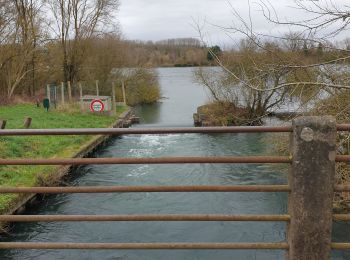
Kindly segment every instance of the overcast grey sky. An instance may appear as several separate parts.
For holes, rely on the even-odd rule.
[[[207,41],[217,44],[224,45],[229,45],[232,40],[219,29],[209,25],[211,23],[216,25],[229,26],[237,22],[232,15],[229,3],[238,11],[243,18],[248,19],[248,0],[120,0],[121,4],[119,14],[119,19],[123,33],[127,39],[152,40],[158,40],[170,38],[197,37],[199,33],[192,27],[197,20],[201,25],[206,21],[208,22],[204,29],[207,34]],[[276,34],[290,30],[287,28],[272,26],[262,15],[260,11],[261,8],[256,4],[259,0],[251,0],[251,7],[252,19],[255,31],[262,33],[269,33]],[[278,14],[279,18],[292,20],[306,18],[306,14],[290,7],[294,6],[294,0],[270,0]],[[333,0],[339,5],[344,4],[347,0]],[[234,39],[239,37],[233,34]],[[330,0],[320,0],[321,2]]]

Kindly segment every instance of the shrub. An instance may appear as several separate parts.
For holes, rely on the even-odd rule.
[[[126,83],[126,88],[127,104],[132,106],[140,104],[146,104],[153,103],[159,100],[161,96],[161,93],[158,81],[158,76],[153,70],[145,69],[139,68],[141,69],[136,69],[134,73]]]

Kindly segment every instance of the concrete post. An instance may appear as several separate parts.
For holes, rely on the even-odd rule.
[[[51,97],[50,99],[51,95],[50,90],[50,86],[51,85],[47,84],[47,97],[50,103],[51,103]]]
[[[62,81],[61,84],[61,100],[62,104],[65,104],[64,87],[64,83]]]
[[[69,81],[67,82],[68,94],[68,99],[71,104],[72,101],[72,97],[71,82]]]
[[[301,117],[293,120],[292,149],[293,162],[289,176],[289,184],[291,188],[288,208],[291,219],[288,229],[288,235],[289,251],[287,254],[287,259],[292,260],[329,260],[331,249],[332,211],[332,206],[334,189],[335,167],[336,122],[333,117]]]
[[[96,95],[98,98],[99,94],[99,82],[100,81],[96,80]]]
[[[112,113],[111,113],[114,117],[116,114],[116,104],[115,89],[115,82],[112,82]]]
[[[57,87],[55,84],[54,89],[54,106],[56,110],[57,107]]]
[[[82,85],[83,84],[79,83],[79,89],[80,103],[80,107],[82,111],[83,108],[83,94]]]
[[[124,106],[126,106],[126,99],[125,84],[123,79],[122,83],[122,87],[123,99]]]

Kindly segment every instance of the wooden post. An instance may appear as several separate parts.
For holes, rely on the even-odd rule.
[[[47,84],[47,97],[50,103],[51,101],[50,95],[51,96],[50,90],[50,86],[51,85]]]
[[[30,128],[32,122],[32,118],[28,117],[26,117],[24,121],[24,128]]]
[[[71,82],[69,81],[67,82],[68,92],[68,101],[71,102],[72,102],[72,95],[71,86]]]
[[[112,113],[110,114],[115,115],[116,115],[116,104],[115,89],[115,82],[112,82]]]
[[[126,106],[126,94],[125,89],[124,80],[122,80],[122,86],[123,100],[124,106]]]
[[[98,98],[99,94],[99,82],[100,81],[96,80],[96,95]]]
[[[289,183],[291,190],[288,208],[291,219],[288,229],[288,236],[289,250],[287,254],[287,259],[292,260],[330,260],[331,244],[332,216],[335,172],[336,138],[336,120],[332,117],[301,117],[293,120],[292,147],[293,162],[289,176]]]
[[[64,87],[64,83],[62,81],[61,84],[61,100],[62,104],[65,104]]]
[[[0,129],[5,129],[7,121],[5,120],[0,120]]]

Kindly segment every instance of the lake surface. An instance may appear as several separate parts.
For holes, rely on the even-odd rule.
[[[10,236],[2,237],[1,241],[44,242],[280,242],[285,241],[285,223],[273,222],[122,222],[71,222],[43,223],[25,223],[15,225]],[[41,204],[31,209],[27,214],[195,214],[284,214],[287,210],[286,193],[139,193],[137,194],[73,194],[48,196]],[[82,167],[72,172],[73,178],[70,184],[78,186],[111,185],[221,185],[286,184],[286,167],[273,165],[246,165],[224,164],[220,165],[202,164],[184,165],[90,165]],[[272,151],[270,144],[274,134],[187,134],[183,135],[133,135],[114,138],[103,148],[96,153],[94,157],[140,157],[185,156],[262,155]],[[163,68],[158,70],[163,96],[168,97],[158,104],[139,107],[136,111],[143,121],[137,127],[193,126],[192,115],[198,106],[207,102],[208,97],[202,86],[193,82],[192,68]],[[100,251],[68,250],[2,250],[0,254],[0,259],[129,259],[182,259],[186,260],[203,259],[207,260],[218,259],[239,259],[246,260],[264,259],[269,260],[284,259],[284,252],[277,250],[218,250],[140,251],[104,250]],[[334,241],[350,241],[350,227],[346,224],[336,224]],[[350,259],[350,255],[345,252],[334,252],[333,259]]]

